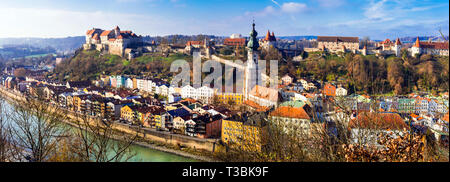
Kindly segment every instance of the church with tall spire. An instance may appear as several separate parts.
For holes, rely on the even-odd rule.
[[[249,93],[253,87],[260,83],[261,81],[259,68],[258,61],[258,55],[259,43],[257,38],[258,34],[255,29],[255,24],[253,21],[253,28],[250,34],[249,40],[247,46],[248,54],[247,65],[245,71],[245,81],[244,90],[245,98],[248,98]]]
[[[276,107],[281,99],[281,96],[276,88],[269,88],[265,86],[268,82],[269,83],[271,78],[268,78],[263,71],[266,69],[264,65],[260,65],[258,56],[260,44],[257,38],[258,34],[255,29],[255,24],[253,21],[253,28],[250,34],[249,40],[247,45],[247,49],[248,57],[245,69],[244,98],[245,102],[255,103],[260,106],[267,107]]]

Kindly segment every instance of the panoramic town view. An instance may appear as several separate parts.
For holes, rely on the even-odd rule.
[[[0,8],[1,27],[0,32],[0,162],[271,162],[449,162],[449,2],[442,0],[421,1],[417,0],[255,0],[243,1],[157,0],[63,1],[59,2],[20,0],[2,2]]]

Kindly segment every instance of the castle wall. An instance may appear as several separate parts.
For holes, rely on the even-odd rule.
[[[325,46],[325,48],[331,52],[335,52],[340,51],[342,50],[342,46],[346,46],[344,47],[348,50],[359,50],[359,43],[349,42],[325,42],[319,41],[317,47],[319,48],[323,48],[321,47]]]

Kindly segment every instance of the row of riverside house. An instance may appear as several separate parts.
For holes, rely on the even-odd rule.
[[[100,87],[96,86],[89,81],[81,81],[61,83],[42,80],[20,78],[6,75],[2,75],[0,81],[1,85],[6,88],[17,91],[28,97],[42,98],[47,102],[71,112],[102,119],[108,121],[137,126],[138,125],[146,129],[153,129],[191,136],[199,138],[221,138],[222,119],[227,118],[231,116],[231,112],[227,109],[223,107],[215,107],[211,105],[203,103],[189,97],[169,104],[164,104],[158,100],[151,96],[145,97],[135,90],[120,88],[114,88]]]

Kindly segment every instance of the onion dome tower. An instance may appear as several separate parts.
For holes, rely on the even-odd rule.
[[[255,29],[255,24],[253,21],[253,28],[250,34],[249,40],[247,45],[248,53],[247,65],[245,71],[245,76],[244,91],[245,99],[249,99],[248,98],[249,93],[254,86],[261,82],[258,61],[258,53],[259,43],[257,37],[258,34]]]

